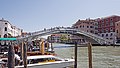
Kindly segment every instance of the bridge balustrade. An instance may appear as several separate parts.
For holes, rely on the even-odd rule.
[[[38,36],[41,36],[50,34],[63,32],[66,33],[76,34],[76,33],[85,35],[86,36],[90,37],[95,40],[101,44],[110,43],[114,42],[112,41],[99,36],[92,33],[89,33],[81,30],[70,28],[69,28],[65,27],[67,28],[63,27],[61,28],[53,28],[39,31],[31,33],[31,34],[26,35],[23,37],[19,37],[19,39],[25,39],[34,38]]]

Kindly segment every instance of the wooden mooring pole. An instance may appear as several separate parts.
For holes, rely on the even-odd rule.
[[[74,68],[77,68],[77,42],[75,42],[75,61]]]
[[[24,53],[23,54],[24,50],[23,51],[24,47],[24,42],[23,42],[19,45],[22,45],[20,47],[21,57],[20,57],[23,61],[23,57]]]
[[[23,47],[24,45],[23,50],[23,56],[24,68],[27,68],[27,46],[25,43],[24,43]]]
[[[15,60],[14,56],[15,52],[14,51],[14,47],[11,41],[10,44],[7,46],[9,46],[8,53],[8,68],[14,68],[15,64]]]
[[[89,68],[92,68],[92,44],[90,43],[88,43],[88,51],[89,63]]]

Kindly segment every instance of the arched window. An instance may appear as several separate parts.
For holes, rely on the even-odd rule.
[[[4,38],[7,38],[7,34],[6,35],[5,33]]]
[[[7,27],[5,27],[5,31],[7,31]]]

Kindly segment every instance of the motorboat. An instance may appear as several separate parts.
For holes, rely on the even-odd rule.
[[[36,48],[35,51],[29,52],[27,52],[27,67],[30,68],[73,68],[74,64],[74,59],[70,58],[72,59],[63,59],[56,56],[53,49],[52,45],[48,45],[46,50],[45,47],[44,42],[41,42],[40,46],[39,51],[36,51]],[[4,55],[5,57],[0,58],[0,65],[1,67],[0,68],[4,68],[2,67],[7,68],[8,66],[8,60],[7,56],[8,58],[8,53],[4,53],[3,57]],[[19,61],[19,63],[15,62],[15,68],[24,68],[24,66],[23,61],[24,61],[22,57],[22,61],[19,56],[20,55],[15,54],[14,57],[15,55],[15,60]]]
[[[74,64],[74,59],[64,59],[51,55],[39,55],[35,56],[27,56],[27,67],[30,68],[68,68],[73,66]],[[25,66],[23,65],[18,65],[20,66],[15,66],[15,68],[22,68]]]
[[[74,59],[63,59],[53,55],[37,55],[35,56],[27,56],[27,67],[30,68],[73,68],[74,64]],[[4,64],[5,59],[7,64],[7,59],[3,58],[0,59],[1,65],[1,67],[3,62]],[[24,65],[22,64],[18,64],[20,65],[15,66],[15,68],[24,68]],[[6,66],[5,68],[7,68]]]

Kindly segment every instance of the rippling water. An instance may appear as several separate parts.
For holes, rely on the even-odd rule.
[[[92,55],[93,61],[93,68],[120,68],[120,47],[106,46],[108,47],[104,46],[93,46],[92,49],[92,53],[93,57]],[[87,49],[89,48],[85,47],[78,47],[78,53],[77,51],[78,55],[78,68],[88,68],[88,50]],[[55,53],[56,51],[57,55],[63,58],[72,58],[70,57],[74,56],[74,48],[72,47],[65,47],[63,48],[55,48]],[[64,46],[67,44],[52,44],[55,46]],[[68,44],[67,46],[69,46]]]

